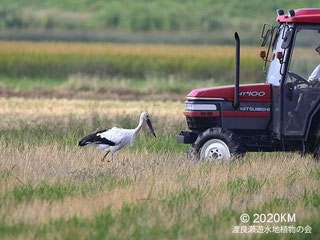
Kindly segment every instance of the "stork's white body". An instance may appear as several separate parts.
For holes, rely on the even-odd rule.
[[[107,144],[97,144],[93,143],[91,144],[95,146],[99,149],[105,152],[115,152],[128,145],[132,146],[136,137],[136,133],[133,131],[136,129],[124,129],[120,128],[114,127],[101,133],[97,133],[97,135],[110,141],[114,142],[115,143],[114,147]]]
[[[138,133],[141,129],[145,121],[148,125],[154,136],[156,137],[149,116],[147,112],[143,112],[140,117],[139,125],[134,129],[125,129],[114,127],[108,130],[103,130],[89,135],[85,137],[79,142],[79,146],[84,146],[88,144],[92,145],[105,152],[106,152],[102,160],[102,162],[109,152],[113,153],[130,144],[132,146],[136,137]]]

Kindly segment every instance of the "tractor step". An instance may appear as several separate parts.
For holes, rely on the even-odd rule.
[[[195,142],[198,136],[198,134],[194,132],[184,131],[180,131],[182,132],[178,135],[176,137],[178,143],[191,144]]]

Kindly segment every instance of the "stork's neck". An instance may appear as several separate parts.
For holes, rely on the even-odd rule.
[[[140,118],[140,121],[138,125],[134,130],[134,135],[137,135],[138,133],[141,129],[144,124],[144,122],[143,118]]]

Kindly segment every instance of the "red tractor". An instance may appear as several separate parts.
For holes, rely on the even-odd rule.
[[[242,155],[247,152],[262,151],[298,151],[304,153],[312,153],[316,156],[320,156],[320,37],[320,9],[298,9],[289,11],[285,14],[283,10],[277,10],[277,24],[274,26],[270,24],[264,24],[261,35],[263,41],[261,46],[267,46],[267,51],[260,51],[260,55],[264,61],[264,70],[266,74],[266,84],[253,84],[239,85],[240,40],[238,34],[235,32],[236,46],[236,61],[235,85],[197,89],[192,91],[188,94],[184,113],[190,131],[183,131],[176,137],[179,143],[191,144],[189,154],[203,159],[210,158],[222,160],[227,160],[233,155]]]

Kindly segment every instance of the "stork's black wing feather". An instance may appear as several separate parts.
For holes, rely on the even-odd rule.
[[[98,134],[108,130],[102,130],[92,134],[91,134],[85,137],[81,140],[79,142],[79,146],[85,146],[85,145],[93,143],[94,144],[105,144],[110,146],[114,146],[115,144],[114,142],[109,140],[105,138],[101,138],[101,136],[96,135]]]

